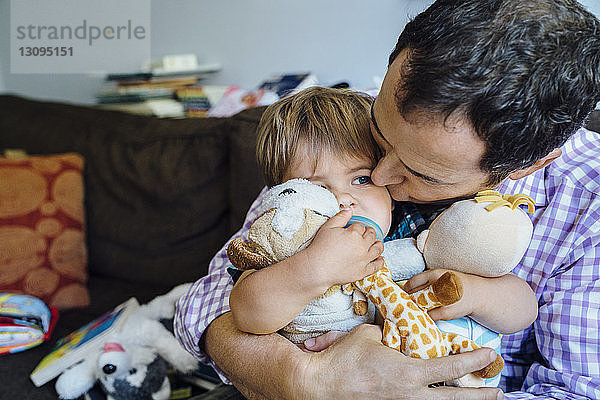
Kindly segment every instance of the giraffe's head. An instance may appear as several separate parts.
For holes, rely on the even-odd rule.
[[[434,220],[429,229],[421,233],[417,239],[417,247],[422,252],[428,268],[446,268],[482,276],[494,277],[503,275],[511,271],[525,254],[532,236],[533,225],[526,212],[518,206],[523,203],[527,204],[529,212],[533,212],[533,201],[524,195],[504,196],[492,191],[479,192],[476,198],[456,202]]]

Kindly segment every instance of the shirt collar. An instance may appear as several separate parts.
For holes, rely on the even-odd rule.
[[[548,197],[546,193],[546,187],[545,183],[546,173],[546,168],[542,168],[523,178],[516,180],[512,180],[508,178],[498,186],[497,190],[501,193],[512,194],[517,194],[521,193],[531,197],[534,201],[537,207],[545,207],[548,203]]]

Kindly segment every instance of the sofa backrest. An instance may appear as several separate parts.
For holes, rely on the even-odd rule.
[[[195,280],[206,273],[209,261],[231,235],[241,226],[248,208],[264,184],[255,161],[256,128],[264,108],[250,109],[230,118],[164,120],[66,104],[35,101],[8,95],[0,95],[0,152],[5,149],[23,149],[30,154],[50,154],[75,151],[86,158],[85,171],[87,234],[90,273],[168,287],[181,282]],[[600,132],[600,110],[589,117],[587,127]]]
[[[250,110],[229,118],[165,120],[66,104],[33,101],[13,96],[0,96],[0,149],[23,149],[30,154],[49,154],[75,151],[83,155],[86,161],[84,170],[87,236],[90,273],[167,287],[182,282],[195,280],[206,273],[209,261],[231,235],[240,227],[248,207],[263,185],[254,156],[256,127],[263,108]]]

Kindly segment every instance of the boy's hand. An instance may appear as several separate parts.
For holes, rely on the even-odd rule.
[[[342,210],[331,218],[319,229],[312,242],[304,251],[308,258],[306,271],[317,285],[327,288],[335,284],[342,284],[358,280],[379,270],[384,264],[381,254],[383,250],[383,243],[376,239],[376,234],[374,230],[359,223],[352,224],[349,228],[344,228],[352,215],[352,210]]]
[[[452,271],[455,274],[460,278],[463,288],[463,294],[462,298],[453,304],[436,308],[428,312],[429,316],[434,320],[450,320],[471,315],[476,312],[476,308],[478,304],[477,300],[485,301],[486,297],[479,292],[480,280],[484,278],[475,275]],[[407,292],[411,294],[433,283],[446,272],[451,271],[447,269],[435,269],[431,270],[427,270],[410,278],[402,288]]]

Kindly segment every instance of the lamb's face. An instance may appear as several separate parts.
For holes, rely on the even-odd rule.
[[[294,179],[272,188],[265,196],[261,205],[262,214],[253,224],[249,233],[249,239],[270,262],[278,262],[294,254],[308,245],[316,232],[325,221],[340,210],[334,195],[327,190],[302,179]]]
[[[307,209],[328,217],[335,215],[339,210],[339,206],[335,197],[329,190],[311,183],[307,180],[303,179],[292,179],[270,189],[264,196],[260,209],[262,213],[271,209],[276,209],[287,216],[297,216],[298,220],[302,218],[303,210]],[[291,218],[286,217],[287,221]]]
[[[334,215],[340,210],[335,196],[328,190],[303,179],[292,179],[270,189],[266,194],[261,205],[261,211],[265,212],[269,210],[275,209],[275,214],[271,224],[273,229],[285,238],[290,239],[300,228],[304,224],[305,214],[304,210],[309,210],[317,214],[328,218]]]

